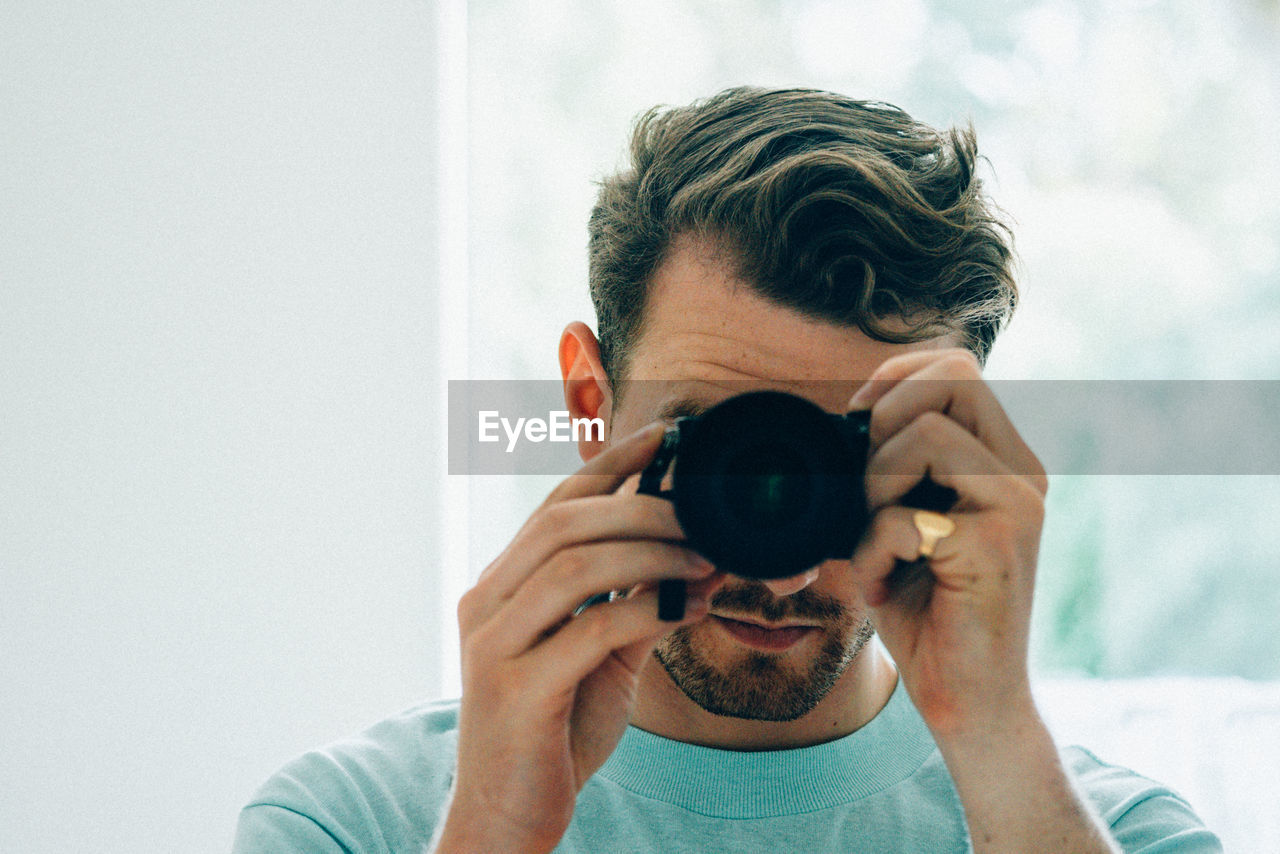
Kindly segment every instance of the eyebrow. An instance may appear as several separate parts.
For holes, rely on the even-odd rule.
[[[659,410],[658,416],[660,420],[673,422],[675,418],[690,416],[699,416],[709,409],[710,405],[695,398],[688,397],[675,399],[667,402]]]

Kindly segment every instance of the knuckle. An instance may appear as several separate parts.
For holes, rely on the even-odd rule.
[[[1002,554],[1016,553],[1018,545],[1028,533],[1037,534],[1042,529],[1045,512],[1045,503],[1041,494],[1031,485],[1021,478],[1013,478],[1010,488],[1012,500],[1007,510],[992,514],[984,527],[984,537],[990,545]]]
[[[470,672],[475,672],[484,668],[489,656],[488,651],[491,647],[491,638],[488,630],[482,628],[468,634],[463,638],[460,651],[460,660],[463,669]]]
[[[473,672],[476,666],[478,657],[473,644],[470,639],[464,639],[461,645],[460,654],[460,659],[461,667],[464,673]]]
[[[584,548],[580,546],[574,546],[559,550],[548,562],[542,574],[546,581],[557,585],[566,583],[581,575],[589,567],[590,562]]]
[[[868,545],[873,545],[883,541],[891,532],[894,526],[894,520],[887,508],[876,513],[871,520],[870,529],[870,535],[868,538]]]
[[[947,416],[935,410],[931,410],[918,415],[910,427],[919,439],[930,444],[940,444],[950,432],[952,422]]]
[[[1042,498],[1047,495],[1050,484],[1047,471],[1043,464],[1038,457],[1031,455],[1030,462],[1027,467],[1026,478],[1028,479],[1031,486]]]
[[[856,547],[854,555],[857,562],[864,564],[870,564],[877,563],[886,547],[885,543],[893,536],[894,520],[889,508],[883,508],[872,516],[863,535]]]
[[[606,614],[612,615],[606,606],[589,610],[576,619],[581,621],[581,632],[584,642],[593,645],[599,645],[607,640],[610,628],[609,622],[606,618]]]
[[[572,489],[579,474],[576,473],[564,479],[548,492],[539,509],[543,509],[554,505],[559,502],[564,500],[565,494]]]
[[[1035,522],[1037,527],[1042,526],[1045,516],[1045,512],[1046,508],[1044,495],[1033,487],[1026,490],[1027,495],[1026,500],[1026,512],[1030,519]]]
[[[560,502],[541,508],[536,511],[532,520],[536,528],[552,533],[560,531],[569,523],[573,510],[567,502]]]
[[[459,598],[456,608],[456,614],[459,626],[464,633],[469,630],[473,623],[477,619],[480,608],[479,601],[481,595],[478,591],[479,585],[468,590]]]
[[[1044,496],[1034,483],[1025,478],[1014,475],[1009,478],[1011,482],[1009,487],[1015,509],[1019,513],[1043,515],[1045,502]]]
[[[972,378],[981,376],[981,368],[976,355],[969,350],[961,348],[953,348],[946,351],[940,360],[944,368],[949,372],[961,377]]]

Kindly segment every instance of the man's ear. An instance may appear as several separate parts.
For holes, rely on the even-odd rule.
[[[559,360],[564,387],[564,396],[571,418],[603,419],[604,437],[608,437],[610,430],[612,399],[611,388],[600,359],[598,340],[590,328],[582,322],[576,321],[569,324],[562,333],[559,345]],[[580,457],[587,462],[606,448],[606,442],[593,439],[594,431],[585,430],[578,443]]]

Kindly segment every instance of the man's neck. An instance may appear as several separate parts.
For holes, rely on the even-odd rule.
[[[631,725],[660,736],[692,744],[730,750],[777,750],[809,746],[840,738],[857,730],[874,718],[887,703],[897,684],[897,672],[892,662],[876,643],[868,643],[838,679],[830,692],[808,713],[797,720],[781,722],[748,720],[711,714],[693,702],[677,687],[661,664],[650,656],[641,671]]]

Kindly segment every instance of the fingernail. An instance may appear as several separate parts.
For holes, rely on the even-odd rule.
[[[863,409],[867,408],[867,404],[870,400],[872,386],[871,381],[867,381],[858,389],[850,400],[848,406],[849,410]]]

